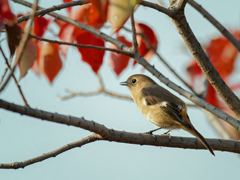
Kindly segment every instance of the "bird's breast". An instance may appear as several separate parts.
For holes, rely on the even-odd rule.
[[[140,104],[140,102],[136,103],[140,111],[148,120],[154,124],[159,127],[166,127],[166,129],[178,129],[178,126],[177,121],[172,118],[161,106],[155,105],[147,105],[143,100]]]

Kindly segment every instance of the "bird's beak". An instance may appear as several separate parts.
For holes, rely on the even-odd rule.
[[[126,82],[121,82],[120,85],[128,86],[127,80]]]

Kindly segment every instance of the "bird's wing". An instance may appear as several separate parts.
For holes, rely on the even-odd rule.
[[[160,108],[173,117],[174,121],[175,120],[186,127],[191,129],[192,127],[189,120],[187,122],[184,117],[182,113],[185,106],[182,102],[183,101],[178,101],[179,97],[178,99],[177,97],[171,98],[170,102],[169,99],[167,96],[174,96],[173,94],[164,89],[159,89],[159,91],[156,91],[156,87],[154,90],[150,88],[143,88],[142,91],[142,97],[144,97],[145,101],[147,106],[156,106],[157,108],[161,107]],[[163,90],[167,91],[168,92],[163,93],[162,94]]]

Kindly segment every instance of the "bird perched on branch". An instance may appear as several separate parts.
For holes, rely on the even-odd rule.
[[[185,103],[180,99],[174,95],[164,88],[160,86],[147,76],[138,74],[137,75],[133,75],[129,77],[127,81],[120,84],[128,87],[133,98],[139,109],[144,116],[151,122],[161,128],[155,129],[157,130],[162,128],[170,130],[175,129],[182,129],[197,137],[200,142],[210,151],[212,155],[215,155],[212,148],[209,145],[204,138],[193,126],[187,114],[187,108]],[[156,130],[154,130],[149,132],[151,133]]]

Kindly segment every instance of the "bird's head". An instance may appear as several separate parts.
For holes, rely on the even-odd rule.
[[[128,87],[132,95],[137,94],[138,94],[141,89],[147,86],[156,85],[156,84],[152,79],[147,76],[139,74],[135,74],[137,75],[133,75],[128,78],[127,81],[119,83],[121,84],[119,85],[124,85]]]

